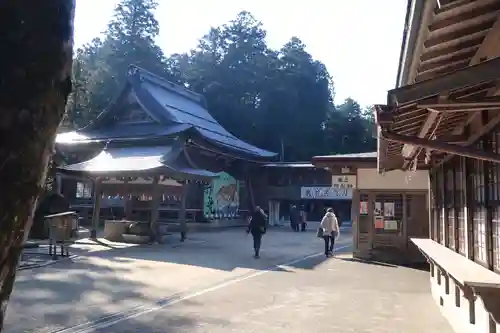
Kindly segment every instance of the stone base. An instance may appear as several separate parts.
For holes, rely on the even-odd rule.
[[[104,226],[104,233],[103,238],[110,241],[115,242],[123,242],[125,241],[121,234],[126,234],[128,228],[132,222],[124,220],[106,220]]]
[[[121,235],[121,237],[125,243],[138,244],[148,244],[151,237],[142,235],[126,234],[125,233]]]

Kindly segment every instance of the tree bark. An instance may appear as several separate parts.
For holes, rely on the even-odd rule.
[[[23,244],[31,227],[33,213],[37,198],[43,186],[46,177],[48,161],[52,153],[55,134],[63,115],[66,101],[71,89],[71,72],[73,41],[74,0],[1,0],[0,5],[0,44],[2,48],[0,55],[0,242],[0,332],[3,331],[6,309],[13,286]]]

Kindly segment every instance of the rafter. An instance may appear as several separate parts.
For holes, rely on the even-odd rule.
[[[472,66],[484,61],[495,57],[500,56],[500,14],[496,14],[498,15],[496,20],[492,27],[489,31],[476,53],[471,60],[469,66]]]
[[[460,102],[448,102],[441,104],[419,104],[417,107],[419,108],[432,110],[436,112],[444,112],[448,113],[461,112],[474,112],[486,110],[496,110],[500,109],[500,102],[468,102],[464,103]]]
[[[500,12],[495,22],[475,54],[471,60],[468,66],[472,66],[485,61],[492,58],[500,56]],[[489,90],[486,97],[495,97],[500,95],[500,88],[497,84],[497,86]],[[477,117],[479,113],[475,111],[465,122],[462,126],[465,126],[473,121]],[[461,128],[456,128],[454,132],[458,132]]]
[[[500,163],[500,154],[488,152],[486,151],[469,147],[465,147],[458,145],[446,143],[438,141],[402,135],[390,132],[382,132],[381,135],[385,140],[407,144],[411,144],[423,149],[428,149],[440,151],[446,153],[487,161],[496,163]]]
[[[423,138],[429,133],[437,119],[439,115],[438,113],[434,112],[430,112],[427,117],[418,134],[416,135],[420,138]],[[402,154],[405,159],[409,159],[412,158],[415,153],[417,149],[417,147],[409,144],[405,144],[402,150]]]
[[[413,101],[419,100],[463,87],[478,85],[485,82],[495,81],[500,79],[500,57],[488,61],[447,74],[428,80],[394,89],[388,92],[388,105],[396,105],[406,103]]]

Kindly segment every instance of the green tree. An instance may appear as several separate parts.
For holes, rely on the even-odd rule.
[[[323,133],[322,128],[327,115],[333,104],[333,82],[324,64],[315,60],[306,50],[305,44],[298,37],[292,37],[290,41],[282,47],[278,55],[278,65],[272,85],[281,91],[278,101],[274,102],[274,107],[266,113],[271,114],[276,112],[279,116],[272,122],[268,122],[268,130],[272,132],[281,127],[281,137],[284,143],[286,160],[309,160],[312,156],[323,152]],[[267,96],[272,100],[279,95],[272,93]]]
[[[328,149],[328,153],[348,153],[376,151],[376,140],[373,136],[371,119],[367,118],[368,114],[367,110],[363,110],[359,104],[351,98],[347,98],[343,104],[336,106],[328,116],[325,126],[325,139]]]
[[[274,151],[280,151],[285,146],[285,159],[309,159],[314,153],[322,151],[323,142],[322,125],[332,104],[333,84],[324,65],[314,60],[305,49],[305,45],[297,38],[293,38],[279,51],[270,50],[266,43],[266,33],[261,22],[257,20],[249,13],[244,11],[238,14],[235,19],[219,27],[213,28],[201,39],[196,49],[187,54],[173,55],[170,59],[169,71],[192,89],[205,95],[209,109],[215,118],[232,133],[249,142]]]
[[[71,102],[67,109],[69,122],[79,127],[86,124],[93,119],[110,104],[124,86],[129,65],[135,64],[155,73],[164,76],[168,74],[167,66],[163,52],[154,42],[159,32],[159,22],[155,19],[154,12],[158,5],[156,0],[121,0],[114,10],[113,18],[109,23],[103,39],[96,38],[90,43],[79,49],[75,61],[76,71],[74,77],[74,83],[77,88],[73,94]]]

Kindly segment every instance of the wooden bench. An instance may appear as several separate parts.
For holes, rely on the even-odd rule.
[[[436,276],[438,284],[441,284],[441,278],[444,278],[446,295],[450,293],[449,281],[450,277],[462,291],[464,295],[469,301],[469,319],[471,324],[475,324],[474,300],[479,296],[482,300],[486,309],[497,324],[500,324],[500,275],[486,268],[440,244],[431,239],[411,238],[411,240],[418,248],[426,258],[431,266],[431,274],[434,278],[435,266],[438,271]],[[456,306],[460,305],[458,297],[456,299]]]
[[[61,256],[69,256],[69,245],[72,244],[77,235],[78,227],[78,214],[75,211],[65,212],[43,216],[49,230],[49,255],[52,255],[54,259],[57,259],[57,245],[60,244]]]

